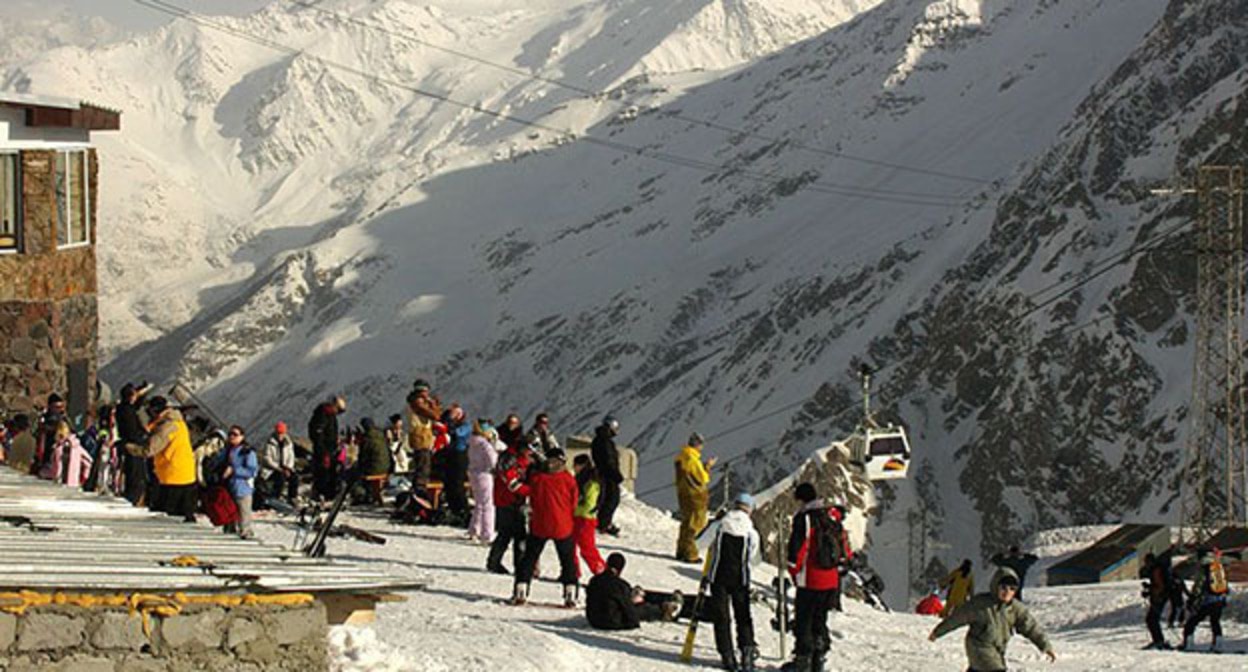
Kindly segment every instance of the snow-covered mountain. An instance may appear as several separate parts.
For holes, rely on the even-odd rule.
[[[1190,203],[1150,199],[1141,188],[1210,160],[1243,161],[1246,7],[1235,0],[800,0],[545,0],[541,2],[287,0],[245,18],[182,22],[110,47],[60,49],[5,67],[0,87],[86,97],[124,110],[122,134],[103,136],[102,309],[111,378],[185,379],[232,416],[250,423],[303,418],[317,399],[344,390],[356,412],[379,416],[397,410],[413,377],[431,377],[442,396],[490,413],[550,409],[565,430],[585,430],[608,409],[624,420],[624,437],[644,452],[643,489],[671,478],[665,458],[694,427],[708,434],[758,419],[710,442],[710,452],[735,457],[734,483],[762,487],[852,425],[857,363],[879,367],[887,415],[910,426],[919,463],[914,486],[885,489],[883,534],[895,534],[909,507],[929,510],[936,539],[987,551],[1044,526],[1156,514],[1172,496],[1190,368],[1186,321],[1194,264],[1175,247],[1133,258],[1047,310],[1019,319],[1043,286],[1073,279],[1190,212]]]

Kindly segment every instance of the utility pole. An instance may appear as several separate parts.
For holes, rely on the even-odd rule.
[[[1192,402],[1188,410],[1191,422],[1180,489],[1181,541],[1200,545],[1222,525],[1244,525],[1248,520],[1248,444],[1245,440],[1245,396],[1242,330],[1245,294],[1243,208],[1244,168],[1236,166],[1205,166],[1200,169],[1195,188],[1153,191],[1159,195],[1197,195],[1199,202],[1196,236],[1198,271]]]

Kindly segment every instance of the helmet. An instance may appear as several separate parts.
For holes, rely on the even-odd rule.
[[[619,423],[617,419],[611,414],[607,414],[604,418],[602,424],[610,429],[614,432],[618,432],[619,428]]]
[[[688,445],[693,446],[700,446],[704,444],[704,437],[699,433],[695,431],[690,436],[688,440]]]
[[[755,506],[755,500],[749,493],[743,492],[738,495],[735,499],[735,503],[738,505],[750,508],[752,510]]]

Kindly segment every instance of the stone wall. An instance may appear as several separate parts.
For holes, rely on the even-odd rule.
[[[318,600],[309,605],[296,607],[244,606],[228,608],[206,605],[189,606],[176,616],[150,616],[150,636],[144,632],[142,616],[120,609],[49,606],[33,608],[21,615],[0,612],[0,672],[138,672],[218,670],[319,672],[328,669],[326,609]]]
[[[50,391],[68,397],[68,366],[73,362],[85,362],[87,367],[86,393],[87,406],[93,405],[98,366],[98,332],[96,252],[95,244],[66,250],[56,250],[55,155],[53,151],[23,151],[21,155],[22,179],[22,248],[19,254],[0,255],[0,414],[29,413],[43,405]],[[89,151],[88,176],[93,196],[98,186],[98,163],[94,149]],[[91,198],[93,244],[98,230],[98,197]]]

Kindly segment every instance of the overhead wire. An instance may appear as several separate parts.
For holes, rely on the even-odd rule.
[[[523,126],[558,134],[591,145],[672,165],[698,170],[712,174],[735,174],[759,182],[786,189],[793,186],[792,181],[796,176],[779,174],[771,171],[749,170],[722,163],[717,163],[615,141],[554,126],[459,100],[448,95],[391,79],[263,37],[225,25],[208,17],[163,0],[134,0],[137,4],[280,52],[312,59],[327,67],[352,74],[375,83],[400,89],[478,114]],[[855,187],[851,185],[820,184],[817,180],[801,187],[814,192],[857,199],[907,205],[952,208],[961,204],[957,197]]]
[[[605,100],[609,92],[595,90],[559,79],[549,77],[513,66],[493,61],[474,54],[425,40],[405,32],[399,32],[382,25],[362,20],[344,12],[325,9],[316,2],[305,0],[289,0],[291,4],[365,28],[389,35],[434,50],[518,76],[530,81],[543,83],[577,93],[595,100]],[[945,171],[923,168],[852,154],[786,138],[779,138],[679,113],[664,114],[664,117],[743,137],[748,137],[773,143],[786,142],[794,148],[847,161],[956,181],[985,185],[993,184],[992,180]],[[625,107],[623,102],[616,107]]]

